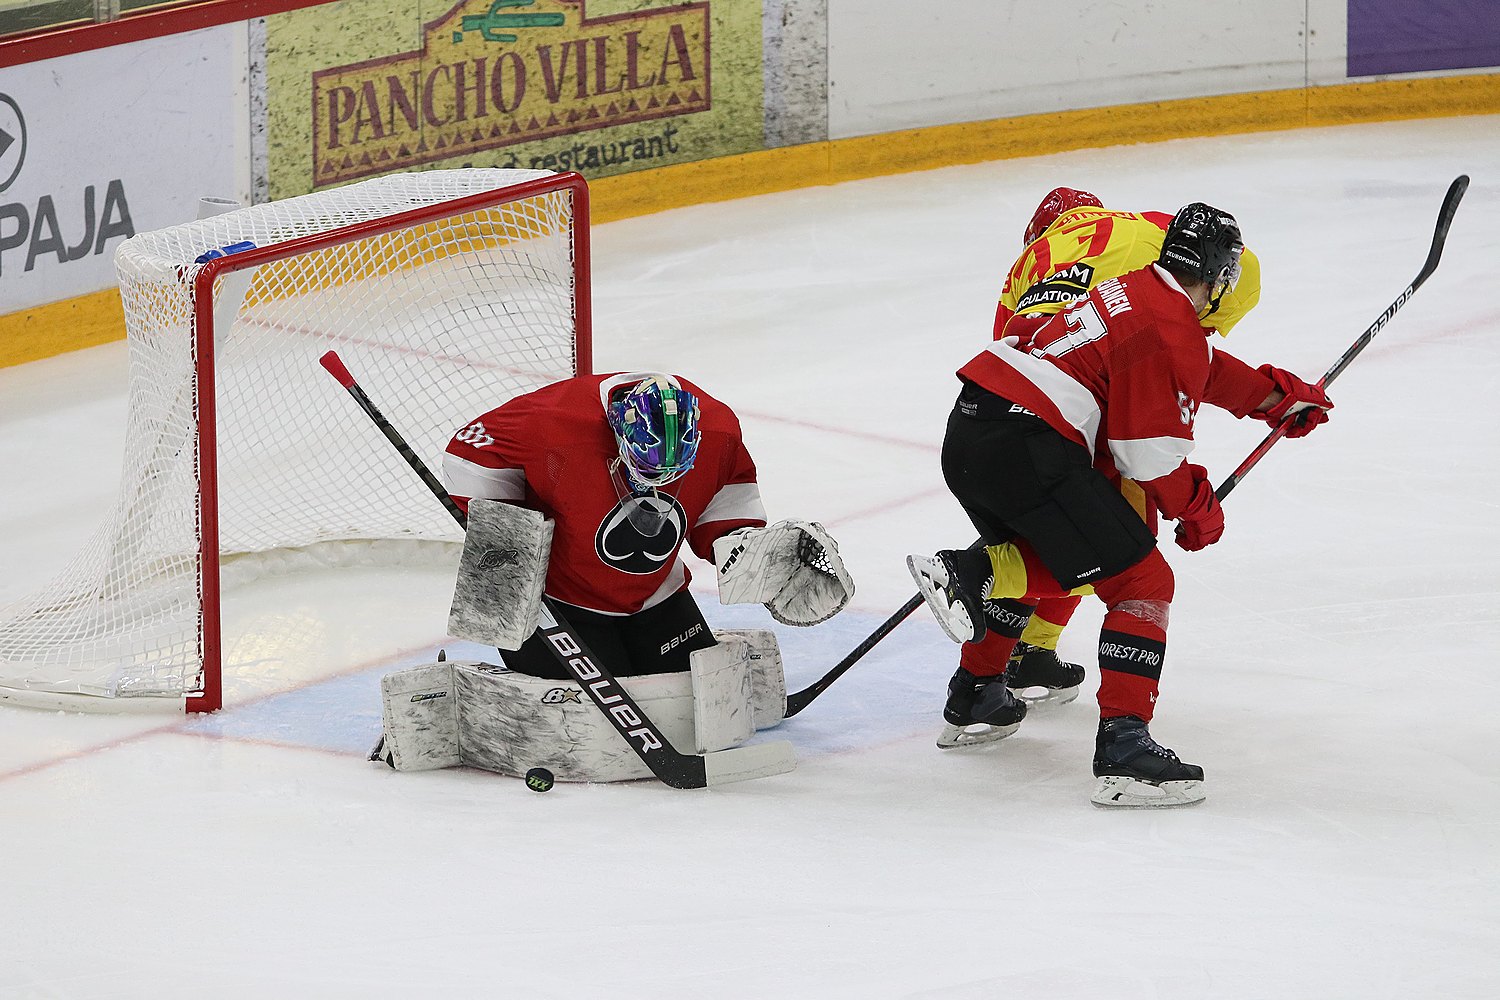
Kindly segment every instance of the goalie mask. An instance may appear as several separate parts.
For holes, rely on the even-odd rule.
[[[644,491],[669,484],[687,473],[693,466],[700,440],[698,398],[669,375],[653,374],[633,386],[623,385],[612,391],[606,406],[607,419],[616,438],[621,462],[632,487]]]
[[[1044,233],[1064,212],[1083,207],[1103,208],[1102,202],[1093,194],[1085,191],[1063,187],[1059,187],[1050,192],[1040,203],[1025,231],[1023,238],[1023,245],[1028,246]]]

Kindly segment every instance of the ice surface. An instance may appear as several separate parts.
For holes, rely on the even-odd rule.
[[[1416,275],[1447,183],[1460,172],[1474,176],[1438,272],[1334,386],[1334,420],[1307,440],[1281,442],[1228,500],[1225,540],[1197,555],[1165,549],[1178,574],[1171,647],[1154,734],[1208,771],[1206,804],[1158,814],[1104,812],[1089,805],[1092,699],[1028,719],[1015,737],[976,752],[935,750],[939,705],[957,653],[922,610],[777,735],[797,745],[802,765],[788,776],[688,793],[652,783],[526,791],[519,781],[467,770],[399,775],[362,760],[377,731],[379,674],[430,656],[442,639],[451,582],[438,571],[365,570],[253,584],[228,604],[229,709],[208,719],[83,716],[0,709],[0,997],[940,997],[1489,997],[1500,995],[1500,744],[1494,719],[1500,639],[1500,309],[1493,294],[1500,251],[1500,119],[1487,117],[1312,130],[1077,152],[814,188],[609,224],[594,232],[597,368],[663,368],[685,373],[740,411],[771,515],[822,520],[837,539],[860,590],[850,610],[814,630],[780,629],[793,691],[815,680],[913,592],[902,557],[969,539],[969,527],[942,485],[936,456],[957,367],[985,344],[1000,283],[1038,198],[1058,183],[1093,190],[1112,206],[1165,210],[1200,199],[1234,211],[1264,266],[1264,299],[1224,346],[1241,358],[1319,376]],[[112,502],[125,403],[123,347],[112,345],[0,372],[0,601],[45,581]],[[1261,440],[1263,425],[1206,413],[1196,455],[1220,480]],[[1086,602],[1062,651],[1088,663],[1100,608]],[[719,609],[701,592],[716,624],[768,626],[759,609]]]

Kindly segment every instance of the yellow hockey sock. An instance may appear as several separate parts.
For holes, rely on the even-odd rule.
[[[985,596],[989,599],[1008,599],[1025,597],[1029,594],[1036,596],[1084,595],[1093,593],[1093,587],[1087,585],[1062,592],[1037,594],[1029,585],[1028,570],[1024,556],[1014,543],[1006,543],[986,546],[993,573],[993,582],[990,592]]]

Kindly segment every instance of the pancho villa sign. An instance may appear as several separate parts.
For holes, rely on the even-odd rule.
[[[512,145],[597,129],[706,111],[711,108],[709,16],[708,2],[594,18],[587,17],[587,0],[464,0],[437,20],[424,25],[422,50],[313,72],[314,188]]]

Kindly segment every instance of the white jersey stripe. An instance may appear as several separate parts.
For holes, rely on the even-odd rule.
[[[639,610],[643,611],[659,604],[675,594],[685,586],[687,581],[687,569],[683,560],[679,555],[674,560],[662,582],[655,592],[645,600]],[[605,610],[559,601],[566,607],[577,607],[596,614],[614,617],[626,617],[632,613]]]
[[[1057,408],[1063,419],[1080,432],[1092,456],[1102,417],[1100,408],[1091,391],[1061,369],[1045,359],[1035,357],[1016,348],[1018,338],[1008,337],[989,344],[988,351],[1040,389]]]
[[[442,466],[443,480],[450,495],[471,499],[484,499],[517,502],[524,500],[526,487],[524,472],[516,468],[494,469],[483,466],[450,453],[445,453]]]
[[[766,520],[766,514],[757,483],[726,484],[717,492],[693,526],[719,521],[740,520]]]
[[[1108,443],[1117,468],[1124,476],[1139,481],[1147,481],[1167,475],[1176,470],[1192,451],[1195,442],[1186,438],[1168,437],[1158,437],[1146,439],[1120,440],[1111,439]]]

